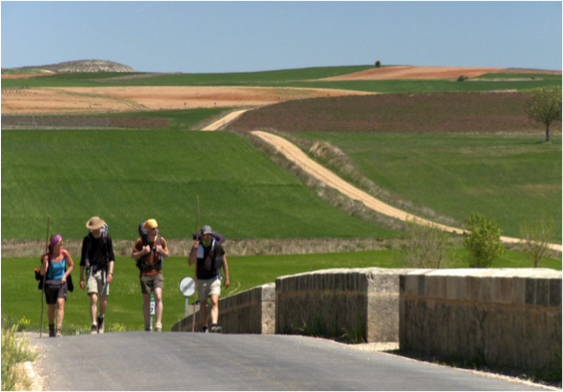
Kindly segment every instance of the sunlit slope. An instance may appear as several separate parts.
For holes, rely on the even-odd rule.
[[[85,222],[93,215],[102,216],[109,224],[113,239],[135,239],[139,222],[151,218],[157,219],[163,236],[170,238],[189,238],[196,228],[196,196],[200,196],[200,224],[209,224],[229,238],[260,238],[389,237],[395,234],[350,216],[324,202],[292,175],[255,150],[248,141],[233,134],[166,131],[3,131],[2,136],[2,239],[44,238],[46,230],[46,217],[51,216],[51,232],[59,232],[67,238],[80,238],[86,233]]]

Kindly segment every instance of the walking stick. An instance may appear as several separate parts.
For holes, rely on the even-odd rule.
[[[196,315],[195,311],[196,307],[197,282],[197,249],[196,251],[196,260],[194,270],[195,268],[195,275],[194,273],[195,281],[195,287],[193,307],[192,326],[192,332],[195,332],[195,319]],[[196,241],[199,242],[199,194],[197,197],[197,224],[196,237]]]
[[[41,314],[40,335],[40,339],[42,336],[43,323],[44,307],[44,290],[46,275],[46,269],[45,269],[42,281],[41,290]],[[49,232],[50,216],[48,216],[47,232],[46,243],[46,252],[48,255],[49,237]]]

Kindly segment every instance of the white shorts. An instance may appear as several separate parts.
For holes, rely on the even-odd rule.
[[[221,277],[219,274],[218,276],[207,280],[199,279],[197,281],[198,292],[200,301],[203,302],[207,301],[208,297],[214,295],[220,296],[221,290]]]

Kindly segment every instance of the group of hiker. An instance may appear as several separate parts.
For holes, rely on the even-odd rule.
[[[103,219],[96,216],[87,221],[86,226],[90,233],[83,238],[80,266],[80,289],[85,289],[90,298],[91,334],[104,334],[104,320],[107,307],[107,302],[114,273],[115,263],[112,240],[107,231],[107,225]],[[187,262],[191,266],[196,263],[196,277],[200,306],[200,316],[202,332],[222,332],[218,322],[219,310],[218,303],[221,292],[222,268],[225,274],[224,285],[226,289],[230,286],[228,265],[225,252],[221,244],[225,239],[218,233],[214,233],[210,226],[205,225],[200,232],[194,234],[194,243]],[[159,227],[156,219],[150,219],[139,226],[140,237],[136,240],[131,255],[140,271],[140,282],[143,299],[143,313],[146,331],[151,331],[151,294],[155,296],[155,332],[161,332],[163,308],[162,293],[164,287],[163,262],[170,254],[166,241],[159,233]],[[42,256],[41,270],[36,270],[36,279],[40,281],[39,288],[44,290],[48,311],[49,337],[62,336],[61,332],[64,315],[64,307],[68,292],[74,289],[71,274],[74,268],[74,262],[68,251],[63,248],[63,237],[59,234],[54,234],[49,240],[47,253]],[[211,328],[208,327],[207,299],[211,302]]]

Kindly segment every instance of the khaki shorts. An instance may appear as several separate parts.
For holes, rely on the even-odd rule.
[[[164,285],[164,278],[162,273],[159,273],[153,276],[141,275],[140,280],[143,295],[144,294],[149,294],[157,288],[163,289]]]
[[[102,296],[109,296],[109,288],[110,284],[107,281],[107,272],[104,270],[99,270],[94,274],[88,274],[87,287],[87,291],[88,295],[95,294]]]
[[[221,280],[220,276],[219,276],[206,280],[200,279],[197,280],[197,284],[199,299],[202,302],[206,302],[209,296],[215,295],[220,296],[221,292]]]

